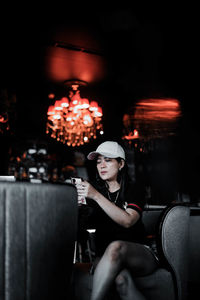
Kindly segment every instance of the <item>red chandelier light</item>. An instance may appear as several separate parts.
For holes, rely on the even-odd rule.
[[[98,106],[98,102],[94,101],[89,102],[89,100],[85,98],[81,98],[79,88],[80,84],[76,82],[71,84],[71,90],[68,97],[64,97],[61,99],[55,101],[54,105],[49,106],[47,114],[47,120],[46,133],[51,135],[51,137],[56,139],[69,146],[80,146],[88,142],[92,138],[96,138],[98,132],[103,135],[103,127],[101,122],[103,113],[102,112],[102,108]],[[52,97],[52,93],[48,96]]]

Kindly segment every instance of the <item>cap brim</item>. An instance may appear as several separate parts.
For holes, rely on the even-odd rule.
[[[113,155],[109,153],[100,152],[92,151],[94,152],[90,152],[87,157],[89,161],[90,160],[93,160],[97,158],[99,156],[97,155],[101,155],[109,158],[116,158],[116,155]]]
[[[90,152],[87,157],[89,159],[87,160],[92,160],[96,159],[96,157],[100,154],[94,151],[92,152]]]

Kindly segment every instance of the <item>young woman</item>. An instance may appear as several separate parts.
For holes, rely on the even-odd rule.
[[[95,185],[85,181],[77,189],[78,195],[86,197],[88,204],[93,207],[92,217],[95,223],[96,233],[96,253],[98,258],[98,263],[94,270],[92,294],[90,299],[95,300],[104,299],[115,282],[118,287],[124,285],[126,278],[126,269],[130,271],[133,276],[144,276],[153,272],[157,267],[157,260],[150,248],[146,247],[145,233],[141,218],[144,202],[144,191],[143,187],[129,182],[127,174],[127,166],[125,160],[125,153],[123,149],[117,142],[108,141],[103,143],[93,152],[89,153],[88,160],[96,160],[97,172],[97,179]],[[145,299],[138,291],[137,299]]]

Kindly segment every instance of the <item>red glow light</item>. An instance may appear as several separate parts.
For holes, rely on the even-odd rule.
[[[46,57],[46,62],[45,70],[48,78],[55,82],[63,82],[68,79],[75,78],[88,82],[88,83],[97,82],[103,78],[104,78],[106,72],[105,63],[104,59],[100,56],[86,53],[85,52],[69,50],[55,47],[57,48],[49,48]]]
[[[138,102],[136,106],[136,110],[134,115],[134,119],[142,119],[148,121],[173,121],[177,118],[180,117],[181,112],[180,109],[179,101],[176,99],[146,99],[148,100],[143,100]]]
[[[134,131],[129,133],[128,135],[124,136],[124,139],[128,140],[132,140],[137,139],[139,138],[139,134],[137,130],[135,129]]]
[[[138,101],[133,108],[132,113],[126,114],[123,116],[124,132],[124,136],[123,138],[130,141],[138,138],[147,140],[151,138],[163,137],[176,134],[176,131],[181,114],[181,110],[180,103],[177,99],[169,98],[164,99],[162,98],[159,99],[151,98]],[[133,130],[133,128],[137,129],[140,134],[136,131]]]
[[[51,93],[48,95],[49,100],[50,99],[54,99],[55,98],[55,94]]]

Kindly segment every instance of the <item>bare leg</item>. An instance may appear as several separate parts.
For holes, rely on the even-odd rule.
[[[131,275],[128,271],[129,270],[124,270],[120,272],[120,273],[115,279],[117,291],[120,297],[120,299],[125,300],[144,300],[146,299],[142,294],[137,288],[135,285]]]
[[[157,268],[157,264],[156,260],[152,254],[147,248],[140,244],[133,243],[121,241],[115,241],[108,246],[97,267],[94,274],[92,291],[91,300],[103,300],[118,274],[125,268],[129,269],[134,276],[142,276],[147,275],[153,272]]]

